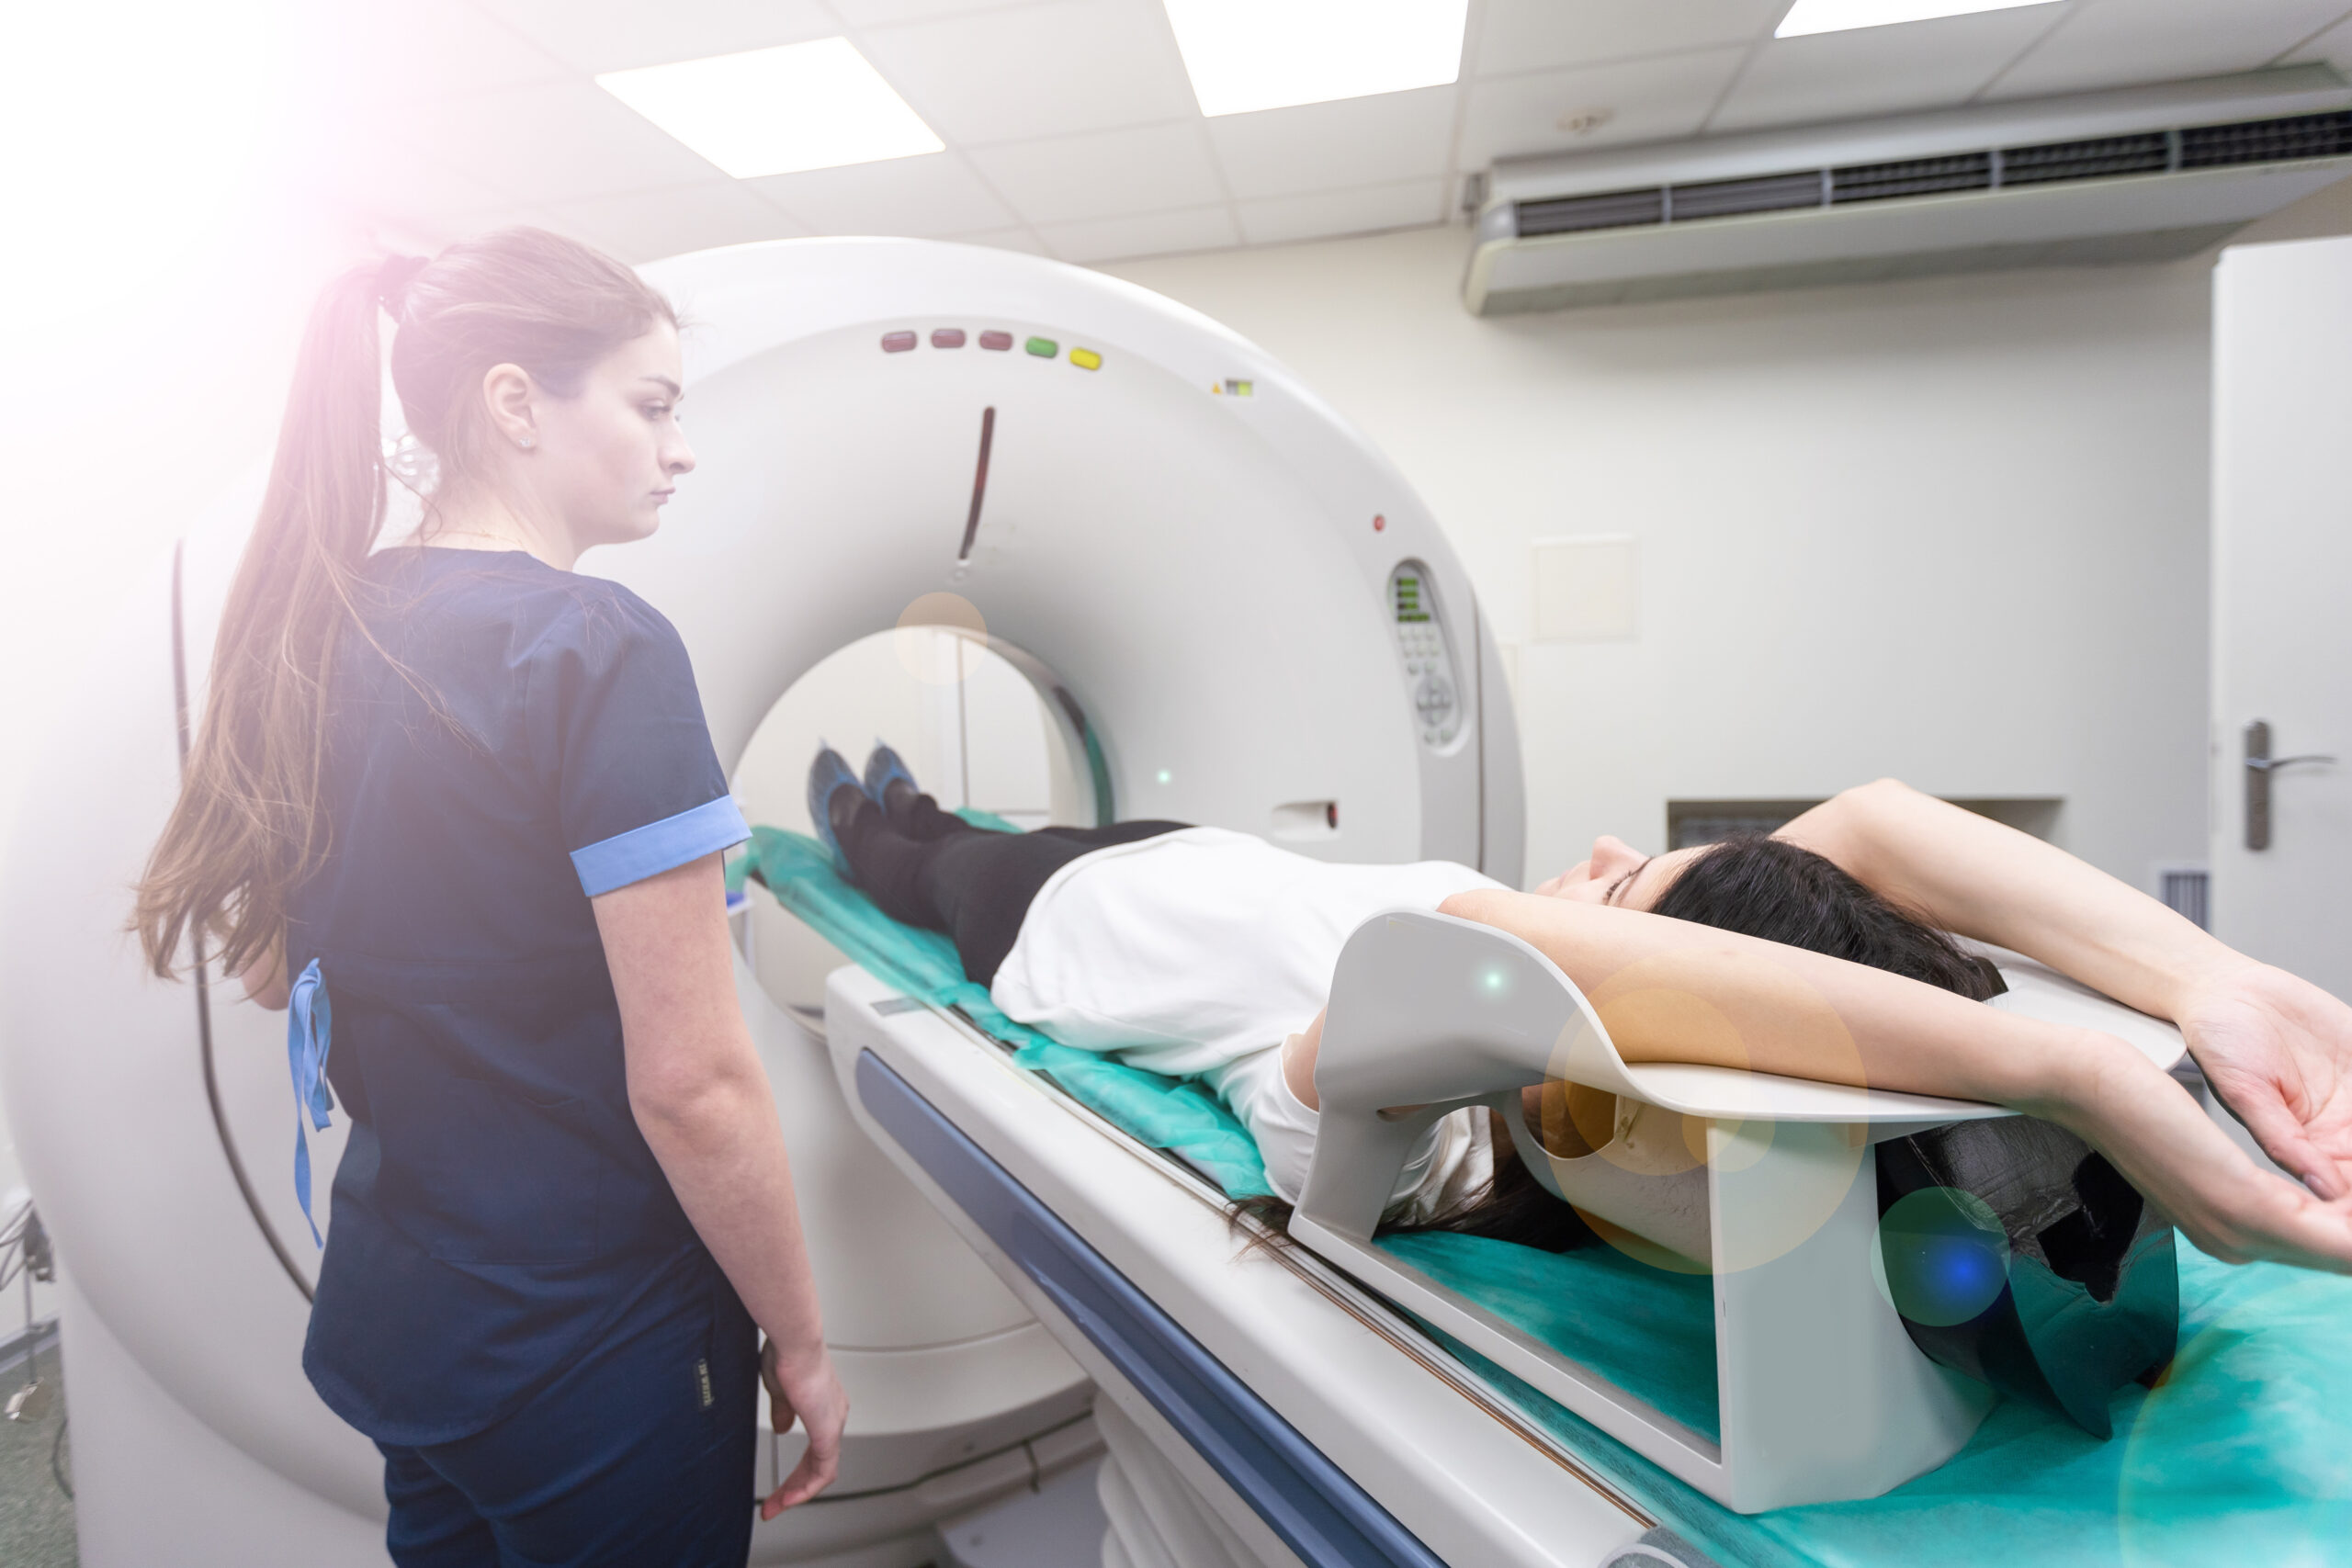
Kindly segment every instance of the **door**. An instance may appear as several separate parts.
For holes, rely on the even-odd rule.
[[[2352,998],[2352,237],[2230,249],[2216,266],[2213,385],[2212,928],[2230,944]]]

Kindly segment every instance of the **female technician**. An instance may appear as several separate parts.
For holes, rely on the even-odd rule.
[[[263,509],[228,597],[183,791],[140,886],[136,927],[158,975],[193,937],[269,1006],[290,1003],[299,1116],[329,1106],[306,1076],[322,1069],[351,1121],[303,1362],[322,1398],[384,1452],[390,1555],[401,1564],[743,1563],[752,1522],[755,1384],[764,1371],[778,1429],[806,1424],[808,1454],[760,1511],[770,1518],[832,1481],[847,1405],[825,1349],[778,1119],[733,993],[719,852],[747,835],[709,740],[684,648],[665,618],[624,588],[571,570],[584,550],[647,536],[693,457],[677,423],[681,357],[673,309],[618,262],[550,233],[518,229],[345,274],[313,310]],[[436,467],[414,541],[378,550],[388,493],[379,413],[379,309],[396,322],[390,373],[410,428]]]

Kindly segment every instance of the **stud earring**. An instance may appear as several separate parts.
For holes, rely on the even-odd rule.
[[[526,449],[531,448],[535,444],[534,437],[526,436],[518,437],[518,445]]]

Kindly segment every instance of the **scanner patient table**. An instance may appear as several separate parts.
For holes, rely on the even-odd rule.
[[[1625,1501],[1721,1563],[2115,1564],[2352,1562],[2352,1280],[2271,1265],[2231,1267],[2181,1247],[2182,1325],[2177,1359],[2153,1391],[2129,1386],[2113,1398],[2114,1438],[2103,1442],[2039,1408],[2000,1400],[1949,1461],[1875,1497],[1736,1513],[1418,1315],[1414,1324],[1482,1389],[1499,1396]],[[763,828],[729,878],[737,888],[752,869],[780,902],[864,967],[879,1007],[955,1021],[978,1050],[1003,1053],[1142,1145],[1164,1151],[1233,1197],[1266,1190],[1248,1133],[1204,1089],[1059,1045],[1002,1016],[962,973],[944,937],[892,923],[837,874],[813,840]],[[1556,1255],[1484,1238],[1421,1232],[1374,1244],[1412,1270],[1704,1436],[1720,1435],[1711,1281],[1648,1266],[1605,1247]],[[1426,1375],[1400,1355],[1396,1378]]]

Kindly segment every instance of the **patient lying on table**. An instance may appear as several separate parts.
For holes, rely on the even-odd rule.
[[[1250,835],[1160,820],[1012,834],[981,830],[936,807],[888,747],[876,747],[862,780],[831,750],[820,752],[809,775],[809,815],[843,870],[893,919],[949,934],[967,971],[1009,1016],[1070,1045],[1115,1052],[1133,1066],[1208,1078],[1259,1142],[1272,1186],[1295,1201],[1304,1182],[1317,1121],[1313,1068],[1331,975],[1348,936],[1378,909],[1417,906],[1497,926],[1537,946],[1587,994],[1627,1061],[1690,1061],[2004,1104],[2066,1128],[2086,1141],[2209,1253],[2352,1271],[2352,1010],[2313,986],[2240,956],[2162,905],[2034,839],[1885,780],[1844,793],[1766,838],[1645,857],[1604,836],[1589,859],[1525,894],[1454,863],[1339,865],[1284,852]],[[1390,1194],[1392,1227],[1443,1226],[1556,1248],[1589,1238],[1582,1225],[1518,1168],[1498,1117],[1465,1110],[1438,1122]],[[2256,1169],[2175,1080],[2115,1038],[1974,1006],[1999,984],[1947,931],[2011,949],[2180,1028],[2214,1089],[2301,1187]],[[1734,1028],[1695,1032],[1645,999],[1665,992],[1699,999]]]

